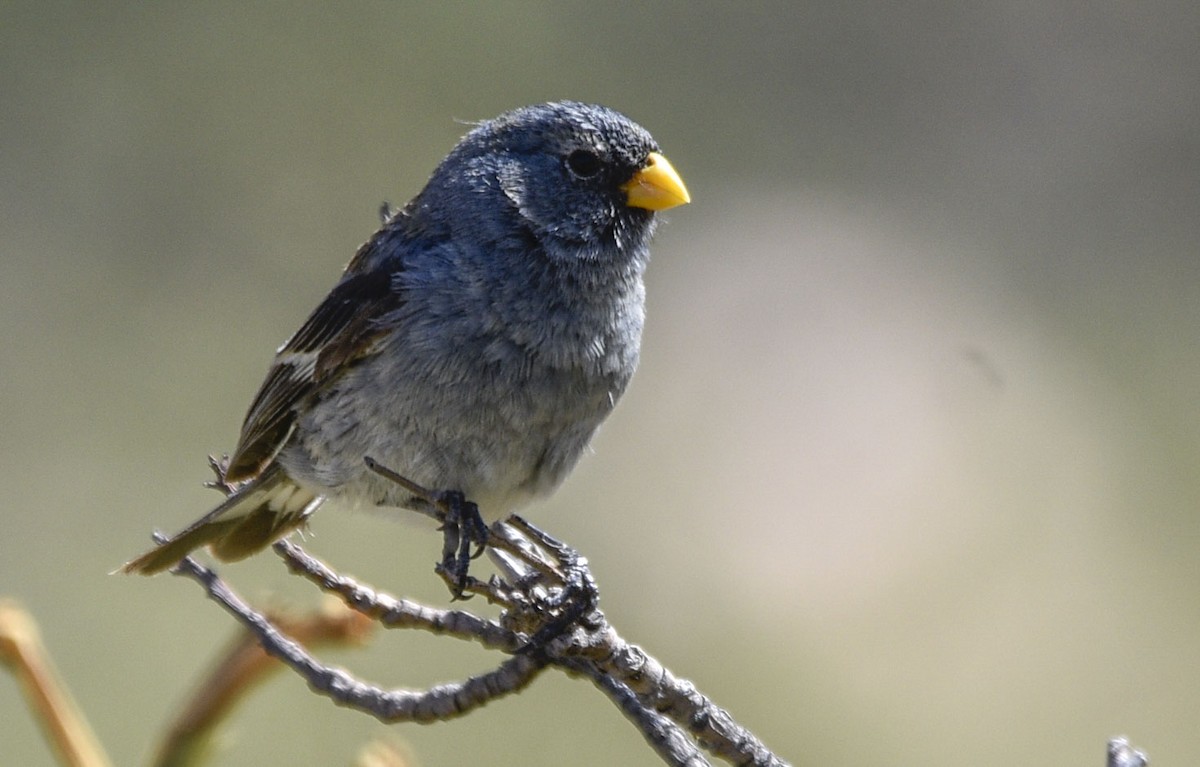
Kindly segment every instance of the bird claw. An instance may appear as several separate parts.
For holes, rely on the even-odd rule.
[[[445,517],[441,528],[444,536],[442,558],[436,570],[449,582],[453,600],[464,600],[471,596],[465,592],[472,582],[469,573],[470,562],[482,554],[488,542],[489,531],[480,514],[476,504],[467,500],[460,491],[443,491],[436,493],[437,505],[445,510]]]
[[[576,551],[520,520],[526,532],[553,551],[563,571],[562,586],[540,600],[542,610],[549,613],[557,613],[557,617],[545,624],[533,634],[516,653],[528,655],[539,652],[550,642],[567,632],[579,622],[596,611],[599,601],[599,591],[586,559],[579,556]]]
[[[468,588],[482,588],[482,584],[469,576],[469,561],[480,556],[487,547],[489,531],[481,516],[477,505],[467,499],[461,491],[432,491],[381,464],[371,456],[364,456],[364,462],[368,469],[403,488],[428,505],[421,510],[441,521],[438,528],[443,534],[443,556],[434,570],[449,584],[453,600],[469,599]]]

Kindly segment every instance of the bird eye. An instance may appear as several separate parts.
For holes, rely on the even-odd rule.
[[[593,152],[582,149],[574,150],[567,158],[566,162],[569,169],[576,177],[584,179],[594,177],[600,172],[602,165],[600,158]]]

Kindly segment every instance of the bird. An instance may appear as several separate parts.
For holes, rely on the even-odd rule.
[[[417,485],[465,499],[487,519],[501,519],[535,499],[546,496],[563,481],[626,389],[639,361],[650,241],[662,211],[691,202],[688,190],[649,132],[619,112],[596,104],[562,100],[519,108],[473,125],[435,169],[418,195],[395,212],[384,206],[382,225],[357,251],[329,294],[280,348],[245,417],[237,444],[224,467],[225,500],[200,519],[120,568],[125,573],[153,574],[168,569],[205,544],[218,561],[240,561],[303,526],[326,500],[345,506],[428,510],[429,496],[382,477],[372,466],[387,466]]]

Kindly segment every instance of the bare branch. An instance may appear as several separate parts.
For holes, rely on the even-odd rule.
[[[301,575],[325,591],[337,595],[349,607],[389,628],[418,628],[437,634],[477,641],[485,647],[513,652],[524,643],[524,638],[493,621],[485,620],[465,611],[436,609],[410,600],[395,598],[387,594],[378,593],[349,577],[341,575],[291,542],[286,540],[275,543],[273,547],[292,572]]]
[[[544,661],[525,655],[519,655],[503,663],[495,670],[457,682],[438,685],[423,691],[398,689],[385,691],[359,681],[343,670],[322,665],[297,643],[283,634],[265,618],[251,608],[239,597],[211,570],[201,566],[189,557],[183,560],[172,572],[191,578],[201,584],[210,598],[217,602],[257,635],[265,650],[300,674],[314,691],[326,696],[338,704],[366,712],[385,722],[413,721],[422,723],[450,719],[463,715],[495,699],[522,689],[545,667]]]
[[[1145,753],[1133,748],[1126,737],[1117,737],[1108,742],[1108,752],[1107,767],[1147,767],[1149,760]]]
[[[197,764],[202,761],[220,724],[227,719],[237,704],[273,672],[284,667],[265,653],[255,633],[243,629],[223,653],[168,729],[151,763],[157,767]],[[306,646],[327,645],[364,645],[375,625],[368,617],[346,608],[331,597],[322,608],[305,615],[271,615],[266,619]]]
[[[710,763],[699,751],[680,726],[658,712],[646,706],[643,700],[626,685],[586,661],[562,661],[564,667],[588,678],[614,702],[627,718],[641,730],[646,741],[665,762],[673,767],[710,767]]]
[[[383,690],[319,663],[276,629],[272,623],[243,604],[215,574],[187,559],[179,570],[202,583],[210,595],[254,631],[267,649],[303,676],[313,689],[343,705],[357,708],[385,721],[428,721],[451,718],[525,686],[547,664],[589,679],[612,699],[668,765],[707,765],[696,744],[735,764],[781,767],[787,765],[686,681],[678,679],[641,649],[622,640],[597,608],[598,594],[586,562],[570,548],[517,517],[493,530],[491,541],[506,579],[494,578],[486,584],[472,579],[475,587],[492,602],[506,606],[499,621],[487,620],[461,610],[442,610],[386,595],[339,574],[289,541],[275,547],[290,569],[343,600],[347,605],[392,628],[413,628],[475,641],[514,656],[486,674],[423,691]]]
[[[693,683],[676,677],[659,662],[636,645],[625,642],[609,627],[602,638],[592,644],[581,653],[600,671],[613,677],[629,687],[647,707],[660,712],[689,731],[704,748],[715,755],[739,765],[780,767],[787,764],[776,756],[748,730],[735,722],[728,713],[699,692]]]
[[[488,673],[421,691],[383,689],[358,680],[345,671],[322,665],[261,615],[249,608],[212,572],[188,557],[173,571],[201,582],[209,595],[252,631],[267,650],[305,678],[311,688],[340,704],[364,711],[383,721],[431,721],[456,717],[529,684],[545,666],[555,666],[571,675],[587,677],[621,709],[663,761],[675,767],[702,767],[709,764],[699,748],[740,767],[789,767],[786,763],[687,680],[676,677],[643,649],[622,639],[598,608],[599,592],[586,560],[575,551],[517,516],[459,539],[459,523],[468,524],[456,508],[470,504],[458,494],[432,492],[367,457],[367,467],[427,501],[424,512],[441,520],[446,531],[442,564],[437,568],[456,598],[478,594],[503,607],[499,620],[488,620],[462,610],[443,610],[384,594],[339,573],[286,540],[274,546],[291,571],[341,599],[349,607],[389,628],[413,628],[474,641],[513,656]],[[483,542],[504,577],[482,582],[466,574],[471,541]],[[1109,743],[1109,767],[1146,767],[1145,757],[1120,738]],[[220,462],[213,461],[215,473],[221,478]]]

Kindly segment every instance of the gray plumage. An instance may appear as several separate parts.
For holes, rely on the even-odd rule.
[[[393,216],[362,246],[329,296],[282,349],[249,411],[226,477],[238,487],[229,500],[162,546],[125,565],[125,570],[152,573],[170,566],[195,547],[209,542],[217,556],[232,560],[252,553],[298,526],[325,498],[358,505],[416,507],[422,502],[365,468],[366,455],[433,490],[459,490],[489,518],[497,518],[558,486],[625,390],[637,365],[644,314],[644,276],[657,210],[688,202],[686,191],[646,130],[608,108],[565,101],[522,108],[478,125],[444,158],[421,193]],[[642,199],[645,189],[666,199]]]

